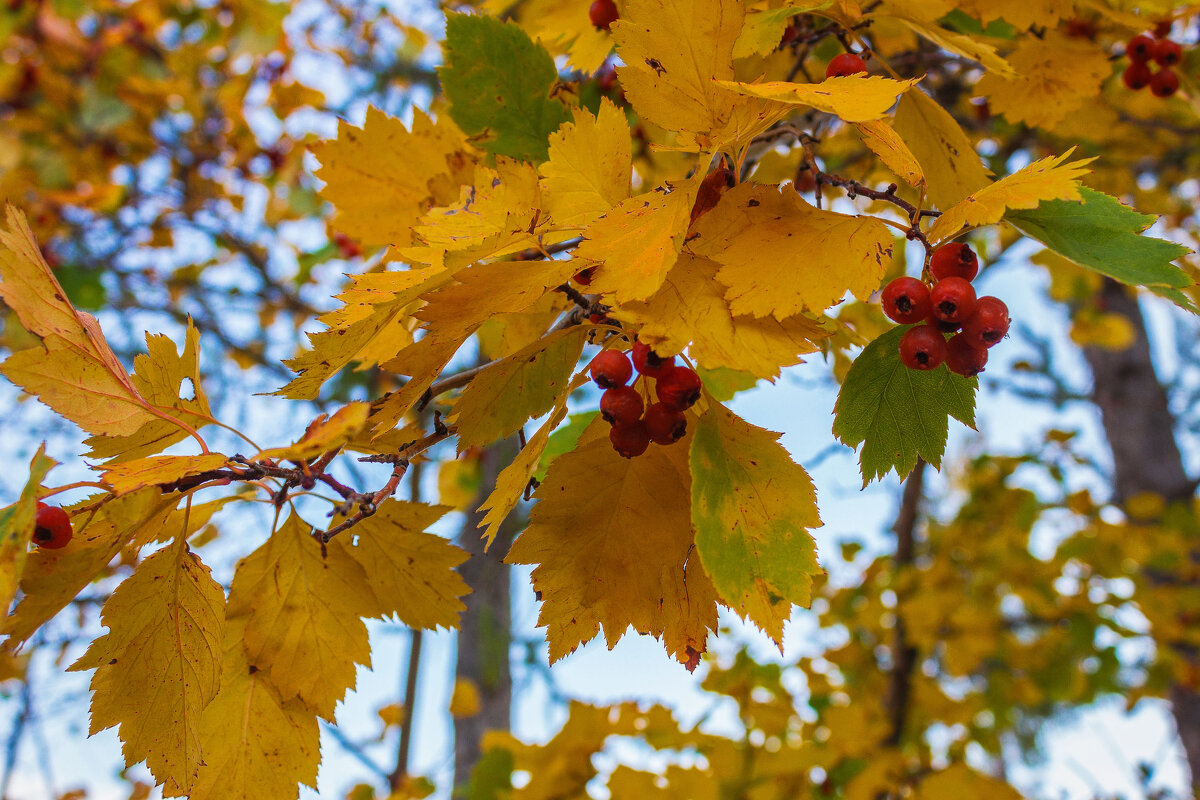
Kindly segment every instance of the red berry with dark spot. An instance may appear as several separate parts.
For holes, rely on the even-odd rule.
[[[48,505],[38,502],[35,523],[35,528],[32,538],[33,543],[41,548],[52,549],[59,549],[64,547],[71,541],[73,534],[71,522],[68,513],[61,508]]]
[[[631,424],[641,418],[644,408],[644,402],[639,392],[631,386],[622,386],[605,391],[600,402],[600,409],[602,417],[612,425]]]
[[[652,441],[661,445],[668,445],[679,441],[686,433],[686,418],[683,413],[671,410],[661,403],[655,403],[647,407],[643,421]]]
[[[1137,91],[1149,86],[1154,76],[1147,65],[1141,62],[1133,62],[1126,68],[1122,74],[1122,81],[1129,90]]]
[[[1182,62],[1183,52],[1182,47],[1176,42],[1167,39],[1163,39],[1154,43],[1153,60],[1162,67],[1171,67],[1177,65]]]
[[[649,447],[650,437],[645,424],[640,420],[631,424],[614,426],[610,431],[609,437],[613,447],[620,455],[626,458],[631,458],[641,455]]]
[[[576,282],[582,285],[586,286],[590,285],[597,267],[593,266],[581,270],[574,274],[573,279]]]
[[[1140,34],[1130,39],[1126,46],[1125,53],[1132,61],[1144,63],[1152,58],[1156,44],[1153,38],[1145,34]]]
[[[826,70],[826,78],[849,76],[867,72],[866,64],[860,56],[852,53],[843,53],[830,60]]]
[[[930,293],[933,316],[944,322],[961,324],[974,312],[976,301],[976,294],[970,282],[960,277],[950,277],[938,282]]]
[[[699,398],[701,394],[702,384],[701,380],[695,372],[686,366],[674,366],[664,370],[656,381],[656,394],[660,402],[669,410],[681,412],[692,406]]]
[[[589,18],[591,22],[596,28],[608,31],[612,23],[619,18],[619,13],[614,0],[594,0],[589,9]]]
[[[990,348],[999,342],[1007,333],[1010,323],[1009,313],[1006,305],[998,298],[991,296],[985,296],[978,299],[974,313],[964,322],[962,334],[971,345],[978,349]]]
[[[942,334],[929,325],[918,325],[905,332],[899,343],[899,351],[901,360],[908,368],[920,370],[931,370],[943,363],[947,354],[946,342]]]
[[[590,374],[594,382],[603,388],[608,389],[624,386],[632,376],[633,368],[628,358],[622,353],[615,350],[605,350],[596,356],[590,364]]]
[[[978,260],[976,255],[967,243],[950,243],[937,248],[933,253],[930,260],[930,270],[937,281],[950,277],[958,277],[970,281],[978,274]]]
[[[988,359],[987,349],[979,349],[971,345],[964,332],[951,337],[947,344],[946,364],[951,371],[966,377],[972,377],[983,371]]]
[[[632,361],[635,368],[640,374],[656,379],[662,376],[663,372],[675,366],[675,356],[662,357],[657,354],[647,345],[641,342],[634,342],[631,352]]]
[[[925,284],[919,280],[905,275],[891,281],[884,289],[882,295],[882,307],[885,314],[896,323],[906,324],[923,321],[931,311],[930,293]]]
[[[1163,98],[1167,98],[1171,96],[1178,90],[1179,84],[1179,79],[1177,74],[1172,70],[1168,68],[1163,68],[1154,74],[1150,82],[1151,91],[1156,97]]]

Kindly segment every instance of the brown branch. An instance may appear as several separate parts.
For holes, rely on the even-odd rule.
[[[891,731],[884,744],[892,748],[900,743],[905,725],[911,690],[911,679],[917,656],[917,649],[908,642],[900,597],[897,601],[890,680],[887,702]],[[914,534],[918,518],[926,463],[923,459],[919,459],[906,481],[894,529],[897,537],[895,564],[895,577],[899,576],[914,561],[915,538]]]

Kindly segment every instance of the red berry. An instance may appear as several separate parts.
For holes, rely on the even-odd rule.
[[[32,539],[33,543],[40,547],[48,549],[59,549],[64,547],[71,541],[73,533],[69,515],[61,508],[47,505],[39,502],[37,508],[34,533]]]
[[[622,457],[631,458],[641,455],[649,447],[650,439],[645,423],[640,420],[626,425],[617,425],[611,428],[609,437],[613,447]]]
[[[596,325],[610,324],[611,320],[605,314],[599,313],[593,313],[588,316],[589,321]]]
[[[573,279],[576,282],[582,285],[586,286],[590,285],[595,272],[598,267],[594,266],[581,270],[574,274]]]
[[[849,76],[867,72],[866,64],[860,56],[852,53],[842,53],[830,60],[826,70],[826,78]]]
[[[1170,35],[1173,25],[1173,21],[1169,19],[1164,19],[1156,23],[1152,32],[1154,37],[1160,39],[1164,39]]]
[[[918,325],[905,332],[899,343],[899,351],[901,360],[908,368],[920,370],[931,370],[943,363],[947,354],[946,340],[942,334],[929,325]]]
[[[682,413],[671,410],[661,403],[653,403],[646,409],[644,419],[645,426],[652,441],[661,445],[668,445],[679,441],[686,434],[686,416]]]
[[[930,270],[936,280],[940,280],[950,277],[959,277],[971,282],[978,272],[978,260],[976,255],[967,243],[950,243],[937,248],[933,253],[930,260]]]
[[[1126,68],[1122,74],[1122,81],[1128,89],[1136,91],[1144,88],[1151,83],[1153,76],[1148,66],[1142,62],[1133,62]]]
[[[1133,61],[1143,63],[1147,61],[1153,56],[1155,45],[1154,39],[1145,34],[1140,34],[1130,39],[1125,48],[1126,55]]]
[[[682,366],[673,366],[663,370],[656,383],[656,394],[659,400],[667,409],[681,412],[692,406],[701,396],[702,383],[698,375],[688,367]]]
[[[1176,42],[1167,39],[1163,39],[1155,42],[1153,52],[1153,60],[1162,67],[1170,67],[1181,63],[1183,54],[1182,47]]]
[[[976,303],[976,294],[969,281],[959,277],[949,277],[938,282],[930,293],[933,315],[940,321],[960,324],[973,314]]]
[[[1010,324],[1009,313],[1006,305],[996,297],[985,296],[978,299],[974,313],[963,324],[962,334],[971,345],[978,349],[990,348],[999,342],[1007,333]]]
[[[632,361],[635,368],[640,374],[657,379],[661,377],[665,370],[675,366],[675,356],[664,357],[658,355],[647,345],[641,342],[634,342],[631,352]]]
[[[971,345],[965,333],[958,333],[947,342],[946,364],[951,371],[966,377],[972,377],[983,371],[988,359],[987,349],[979,349]]]
[[[1164,67],[1154,74],[1150,82],[1151,91],[1156,97],[1163,98],[1167,98],[1171,96],[1178,90],[1179,84],[1179,79],[1177,74],[1173,70]]]
[[[896,323],[906,324],[923,321],[929,314],[931,307],[929,290],[922,281],[907,276],[901,276],[891,281],[884,289],[882,295],[882,305],[884,313]]]
[[[605,350],[596,356],[591,363],[590,374],[594,382],[603,388],[608,389],[624,386],[632,376],[633,369],[629,359],[622,353],[615,350]]]
[[[594,0],[589,9],[589,18],[591,22],[596,28],[608,31],[612,23],[619,18],[619,13],[614,0]]]
[[[599,404],[602,417],[612,425],[629,424],[635,422],[642,417],[644,402],[639,392],[631,386],[622,386],[605,391]]]

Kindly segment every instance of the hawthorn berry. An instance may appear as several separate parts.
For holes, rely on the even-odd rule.
[[[679,441],[686,433],[686,418],[684,414],[670,409],[660,402],[652,404],[646,408],[645,415],[643,420],[648,433],[652,441],[661,445],[668,445]]]
[[[933,316],[944,322],[961,324],[973,313],[976,303],[976,294],[970,282],[962,278],[952,276],[939,281],[930,292]]]
[[[957,333],[947,343],[946,365],[951,371],[966,377],[972,377],[983,371],[988,359],[988,353],[986,349],[980,349],[973,346],[965,333]]]
[[[610,425],[629,424],[635,422],[642,417],[644,402],[639,392],[631,386],[621,386],[604,391],[600,403],[600,411],[602,416]]]
[[[1154,76],[1147,65],[1142,62],[1133,62],[1122,72],[1122,80],[1126,87],[1131,90],[1137,91],[1149,86]]]
[[[1150,87],[1151,91],[1156,97],[1163,98],[1167,98],[1173,95],[1178,90],[1179,84],[1179,79],[1177,74],[1173,70],[1164,67],[1154,74],[1150,82]]]
[[[628,358],[622,353],[615,350],[604,350],[591,361],[590,372],[593,381],[602,388],[609,389],[624,386],[632,376],[633,368]]]
[[[930,270],[936,280],[940,280],[950,277],[959,277],[971,282],[978,272],[978,260],[976,255],[967,243],[950,243],[937,248],[933,253],[930,260]]]
[[[934,369],[944,362],[947,354],[947,348],[944,336],[930,325],[917,325],[904,333],[899,342],[899,352],[902,363],[911,369],[924,370]]]
[[[882,295],[882,307],[885,314],[896,323],[906,324],[923,321],[931,311],[930,293],[925,284],[919,280],[908,276],[901,276],[891,281],[884,289]]]
[[[860,56],[852,53],[842,53],[830,60],[826,70],[826,78],[849,76],[867,72],[866,64]]]
[[[589,19],[595,28],[607,31],[610,29],[611,24],[619,18],[619,13],[614,0],[594,0],[589,9]]]
[[[48,505],[39,502],[37,508],[34,533],[32,539],[33,543],[39,547],[49,549],[59,549],[64,547],[71,541],[73,534],[72,527],[69,516],[62,508]]]
[[[664,358],[655,353],[649,345],[635,341],[631,350],[632,361],[635,368],[640,374],[656,379],[660,377],[664,371],[675,366],[675,356],[670,356]]]
[[[1183,54],[1182,47],[1177,43],[1168,39],[1162,39],[1154,43],[1153,54],[1153,60],[1159,65],[1165,67],[1171,67],[1181,63]]]
[[[648,447],[651,440],[644,421],[639,420],[630,424],[616,425],[611,428],[609,436],[612,445],[618,454],[626,458],[631,458],[641,455]]]
[[[1172,31],[1173,25],[1173,21],[1170,19],[1163,19],[1156,23],[1152,32],[1154,37],[1161,39],[1168,37]]]
[[[573,276],[573,280],[577,283],[586,286],[590,285],[593,278],[594,274],[598,267],[596,266],[592,266],[576,272]]]
[[[979,297],[974,312],[963,324],[962,334],[971,345],[978,349],[990,348],[999,342],[1007,333],[1010,323],[1009,314],[1006,304],[998,298],[991,296]]]
[[[1143,63],[1151,59],[1154,53],[1156,43],[1152,37],[1146,34],[1138,34],[1129,40],[1125,49],[1126,54],[1132,61]]]
[[[681,412],[692,406],[699,398],[701,394],[702,382],[698,375],[688,367],[682,366],[673,366],[663,370],[656,383],[656,394],[660,402],[669,410]]]

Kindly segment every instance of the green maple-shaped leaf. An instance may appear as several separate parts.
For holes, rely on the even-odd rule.
[[[477,143],[490,152],[536,163],[548,159],[548,136],[569,118],[566,108],[549,94],[558,77],[552,56],[516,25],[485,16],[449,14],[447,18],[447,35],[444,46],[445,65],[438,70],[445,95],[451,104],[450,115],[466,134],[482,137]]]
[[[910,369],[900,361],[898,347],[900,337],[912,326],[901,326],[887,332],[869,344],[854,362],[841,388],[835,410],[834,433],[843,443],[856,448],[861,444],[860,465],[865,484],[894,470],[903,478],[915,467],[918,456],[938,467],[946,445],[949,415],[973,427],[976,381],[952,373],[943,365],[929,372]]]

